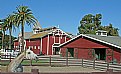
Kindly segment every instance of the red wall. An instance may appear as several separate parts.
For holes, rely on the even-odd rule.
[[[59,36],[55,36],[55,43],[59,43]]]
[[[40,54],[40,49],[38,49],[38,45],[40,48],[40,39],[32,39],[29,41],[30,40],[26,40],[26,48],[29,48],[29,46],[33,46],[32,51],[37,54]],[[36,45],[36,50],[35,48]]]
[[[102,44],[98,42],[98,43],[94,41],[86,39],[87,38],[79,38],[74,41],[70,42],[70,43],[63,46],[63,47],[70,48],[109,48],[107,46],[103,45]]]
[[[61,48],[61,53],[63,57],[66,57],[66,48]]]
[[[90,51],[87,49],[79,49],[75,48],[74,51],[74,57],[79,58],[83,59],[81,58],[86,59],[91,59],[92,61],[93,57],[89,57],[88,52]]]
[[[42,39],[42,52],[43,54],[47,54],[47,44],[48,36],[44,37]]]
[[[118,63],[120,63],[121,55],[121,53],[119,53],[120,51],[119,50],[121,49],[114,49],[113,53],[114,51],[113,56],[114,54],[114,59],[116,59]]]
[[[47,54],[52,55],[52,46],[54,42],[54,37],[51,35],[49,38],[49,53]]]

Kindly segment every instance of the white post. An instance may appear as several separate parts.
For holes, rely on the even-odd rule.
[[[66,41],[66,35],[65,37],[65,43]]]
[[[47,46],[47,54],[48,56],[49,46],[49,36],[48,34]]]
[[[42,53],[42,37],[41,39],[41,47],[40,48]]]

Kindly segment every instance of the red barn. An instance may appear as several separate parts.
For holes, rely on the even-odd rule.
[[[25,32],[25,36],[24,34],[25,38],[24,36],[25,40],[24,39],[25,46],[23,47],[27,48],[31,48],[35,53],[39,55],[40,54],[50,55],[54,55],[59,54],[60,50],[58,46],[63,43],[69,40],[70,38],[71,40],[71,35],[70,35],[67,33],[58,28],[54,27],[50,27],[52,28],[37,29],[33,29],[35,30],[33,32],[35,33],[29,32]],[[17,49],[18,47],[21,48],[20,44],[20,40],[16,40],[15,42],[14,40],[14,48]]]
[[[101,33],[97,33],[97,35],[83,34],[81,34],[75,37],[64,43],[60,45],[62,55],[64,56],[68,56],[69,58],[69,56],[77,58],[80,58],[93,60],[95,59],[99,60],[103,60],[109,62],[115,62],[113,61],[120,63],[121,61],[121,37],[115,36],[107,36],[107,35],[105,32],[104,35]]]

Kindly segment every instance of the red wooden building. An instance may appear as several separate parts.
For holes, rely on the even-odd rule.
[[[71,40],[71,35],[65,32],[60,29],[55,27],[50,27],[52,28],[45,28],[43,29],[37,28],[33,30],[33,34],[32,32],[25,32],[25,36],[24,34],[25,38],[24,36],[25,40],[24,39],[25,46],[23,47],[28,48],[32,48],[32,49],[35,53],[39,55],[40,54],[50,55],[54,55],[59,54],[60,50],[58,47],[59,45],[69,40],[70,38]],[[20,39],[16,40],[14,42],[14,48],[16,49],[21,48]],[[18,36],[21,37],[21,36],[22,35]]]
[[[95,59],[100,60],[104,60],[110,62],[116,62],[120,63],[121,61],[121,37],[115,36],[107,36],[107,34],[103,32],[102,33],[100,32],[98,33],[96,34],[98,35],[82,34],[81,34],[75,37],[64,43],[60,45],[62,56],[69,56],[67,57],[72,56],[70,57],[80,58],[93,60]]]

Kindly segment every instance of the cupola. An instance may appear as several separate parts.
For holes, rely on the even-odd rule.
[[[97,32],[96,30],[96,35],[103,36],[107,36],[107,31],[102,30],[98,30]]]

